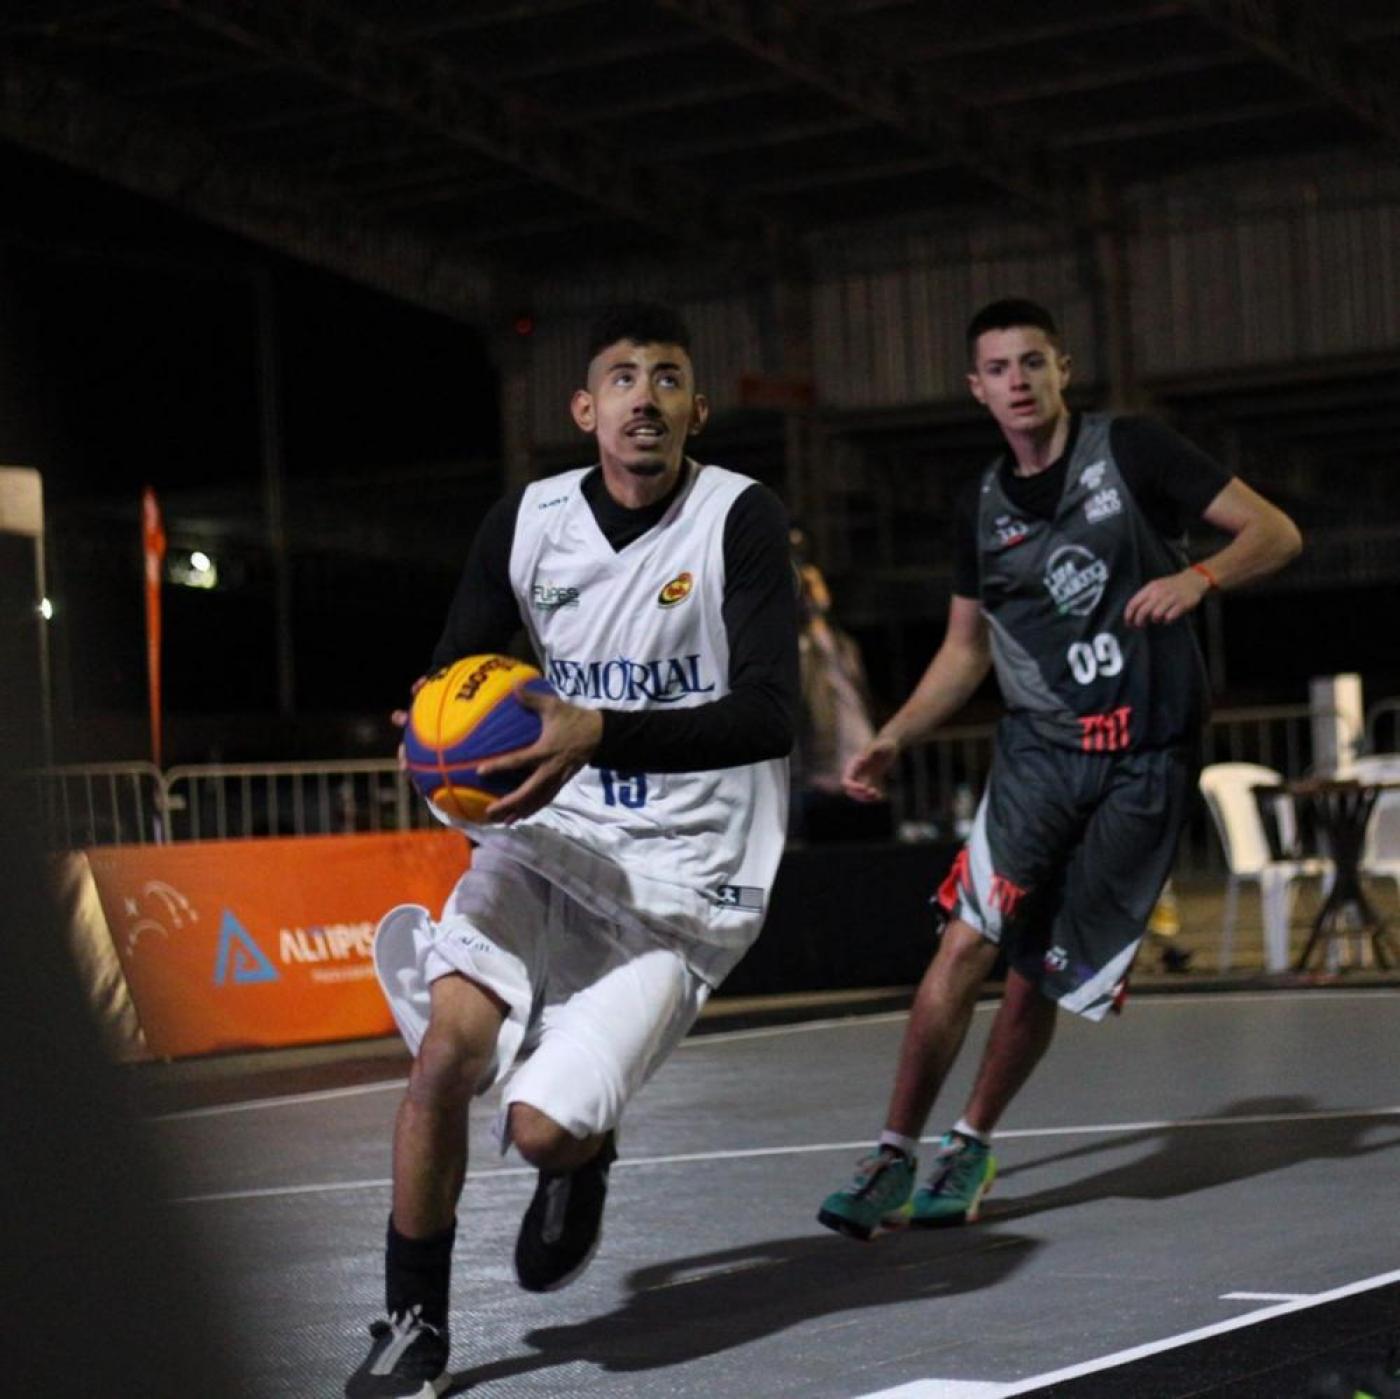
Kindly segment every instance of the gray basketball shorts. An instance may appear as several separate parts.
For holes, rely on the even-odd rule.
[[[1093,1020],[1101,1019],[1120,998],[1150,914],[1171,871],[1200,766],[1193,746],[1111,753],[1089,753],[1053,746],[1013,717],[1004,719],[997,730],[991,772],[967,840],[936,899],[948,916],[960,918],[1003,949],[1009,965],[1063,1007]]]

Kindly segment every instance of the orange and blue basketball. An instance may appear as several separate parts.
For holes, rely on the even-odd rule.
[[[529,746],[540,736],[541,718],[514,698],[515,687],[523,681],[536,693],[554,693],[535,667],[511,657],[487,654],[461,658],[429,677],[414,697],[404,735],[405,760],[410,777],[426,798],[442,815],[453,821],[481,822],[486,807],[515,788],[527,774],[523,769],[483,778],[474,766],[486,758]]]

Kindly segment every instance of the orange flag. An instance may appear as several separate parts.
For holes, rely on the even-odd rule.
[[[154,490],[148,486],[144,489],[142,497],[142,539],[144,562],[148,685],[149,695],[152,760],[158,768],[162,759],[161,641],[161,589],[162,567],[166,549],[166,538],[160,511]]]

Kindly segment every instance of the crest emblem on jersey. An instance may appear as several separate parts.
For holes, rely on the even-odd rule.
[[[1092,463],[1085,467],[1079,478],[1080,484],[1088,491],[1096,491],[1101,488],[1106,470],[1106,462],[1100,460]]]
[[[658,605],[663,608],[673,607],[684,601],[692,593],[694,582],[692,574],[687,571],[681,573],[664,585],[660,590],[657,597]]]
[[[1043,583],[1061,614],[1088,615],[1102,598],[1109,575],[1107,565],[1088,550],[1078,545],[1067,545],[1055,551],[1047,561]]]

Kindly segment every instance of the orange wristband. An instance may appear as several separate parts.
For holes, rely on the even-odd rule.
[[[1197,562],[1190,564],[1189,568],[1204,577],[1211,591],[1219,591],[1219,585],[1218,581],[1211,571],[1202,563]]]

